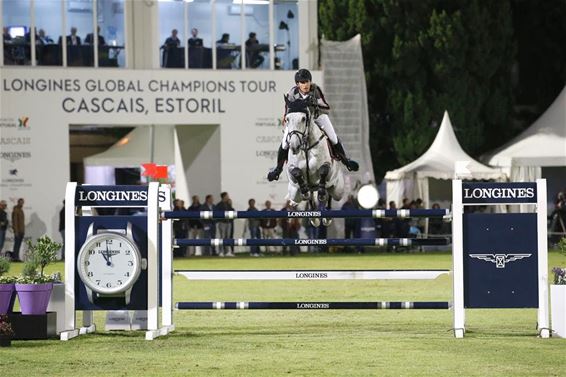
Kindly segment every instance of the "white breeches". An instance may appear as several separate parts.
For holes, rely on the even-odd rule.
[[[328,115],[326,114],[322,114],[314,120],[315,124],[325,133],[333,145],[335,145],[339,142],[335,131]],[[281,145],[284,150],[290,149],[287,141],[288,129],[289,128],[285,127],[282,141]]]

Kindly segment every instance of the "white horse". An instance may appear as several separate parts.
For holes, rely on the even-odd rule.
[[[331,158],[327,138],[321,129],[315,124],[305,100],[288,101],[285,97],[288,111],[285,117],[287,132],[287,142],[289,146],[287,172],[289,181],[287,198],[293,207],[298,206],[302,200],[309,200],[312,210],[323,206],[329,210],[331,199],[340,201],[344,193],[344,178],[342,169],[339,163]],[[319,205],[315,206],[314,196],[316,195]]]

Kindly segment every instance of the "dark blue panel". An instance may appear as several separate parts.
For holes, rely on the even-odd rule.
[[[499,203],[537,203],[536,183],[532,182],[495,183],[495,182],[484,183],[470,182],[464,182],[462,185],[462,201],[464,204]]]
[[[148,186],[80,186],[77,187],[75,199],[76,206],[122,206],[126,207],[131,206],[147,206]]]
[[[90,224],[94,223],[94,233],[100,229],[126,229],[128,223],[132,223],[132,231],[134,239],[139,248],[142,258],[147,259],[148,254],[147,247],[147,216],[84,216],[76,218],[75,239],[75,263],[77,263],[77,259],[80,248],[84,244]],[[130,298],[130,304],[126,306],[118,302],[124,300],[117,300],[94,304],[89,302],[85,287],[79,276],[77,267],[75,270],[75,310],[147,310],[147,291],[148,283],[147,270],[142,270],[139,277],[132,290]]]
[[[464,255],[464,303],[466,308],[538,308],[538,281],[537,214],[465,214],[463,219],[464,233],[463,245]]]

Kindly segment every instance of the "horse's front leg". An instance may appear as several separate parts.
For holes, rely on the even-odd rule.
[[[303,200],[307,200],[310,196],[310,192],[303,173],[301,169],[297,167],[293,167],[289,169],[290,177],[295,183],[299,185],[300,191],[303,198]]]
[[[319,178],[318,193],[318,199],[319,203],[325,203],[327,199],[327,195],[326,184],[328,180],[328,177],[330,173],[330,164],[328,163],[324,163],[319,167],[318,171],[320,179]]]

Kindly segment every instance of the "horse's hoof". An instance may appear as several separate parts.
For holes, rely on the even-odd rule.
[[[310,191],[306,190],[308,191],[301,191],[301,193],[303,200],[308,200],[310,197]]]
[[[312,226],[315,227],[319,227],[321,222],[319,218],[312,218],[310,219],[309,219]]]
[[[318,193],[318,199],[319,203],[321,203],[325,204],[327,200],[327,194],[326,190],[319,190]]]
[[[323,218],[322,220],[322,224],[326,227],[330,226],[332,222],[332,219],[328,218]]]

